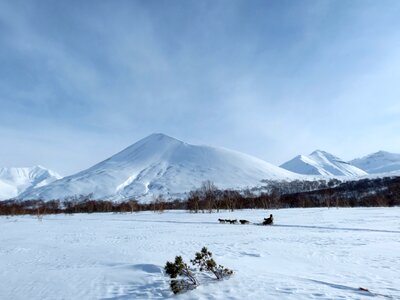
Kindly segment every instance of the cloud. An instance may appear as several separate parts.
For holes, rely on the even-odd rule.
[[[396,137],[400,110],[398,102],[399,49],[398,16],[400,5],[395,1],[389,4],[373,1],[309,1],[305,2],[279,1],[260,2],[226,1],[151,2],[147,1],[92,2],[46,1],[29,2],[10,1],[0,3],[0,129],[4,146],[0,153],[0,165],[42,164],[52,166],[61,173],[68,174],[102,159],[152,132],[164,132],[190,142],[223,146],[246,152],[278,164],[300,153],[308,153],[319,147],[347,159],[380,149],[400,152]]]

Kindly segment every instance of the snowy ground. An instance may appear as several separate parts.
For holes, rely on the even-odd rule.
[[[372,208],[332,209],[291,209],[271,211],[253,210],[207,214],[190,214],[182,211],[159,214],[148,212],[133,214],[78,214],[71,216],[45,216],[41,222],[33,217],[0,217],[0,299],[161,299],[170,297],[181,299],[400,299],[400,208]],[[233,269],[236,273],[231,279],[220,282],[208,281],[196,290],[174,297],[169,288],[169,279],[163,275],[162,268],[167,260],[172,260],[175,255],[182,255],[187,262],[204,244],[212,251],[217,262]],[[250,225],[231,225],[217,224],[218,217],[245,219],[256,222],[268,216],[270,212],[274,214],[276,225],[269,227]],[[359,287],[368,288],[372,293],[358,291]]]

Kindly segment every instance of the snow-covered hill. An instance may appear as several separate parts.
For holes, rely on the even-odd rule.
[[[13,168],[0,168],[0,200],[10,199],[11,198],[16,197],[21,193],[25,191],[29,191],[34,188],[41,187],[54,181],[61,178],[61,176],[54,172],[40,166],[33,166],[35,167]]]
[[[280,167],[285,169],[299,174],[312,175],[337,176],[360,176],[367,175],[366,172],[356,167],[349,163],[344,161],[337,157],[329,153],[320,150],[316,150],[309,155],[301,155],[297,156],[291,160],[281,165]]]
[[[22,194],[19,198],[26,199],[64,199],[72,196],[92,194],[95,199],[106,199],[121,200],[133,197],[151,199],[152,195],[177,196],[201,186],[202,182],[210,180],[220,188],[239,188],[255,186],[259,184],[261,179],[274,179],[278,180],[299,178],[300,176],[251,156],[227,149],[204,146],[197,146],[188,144],[163,134],[152,134],[104,161],[99,163],[88,169],[71,176],[66,177],[51,184]]]
[[[384,173],[396,171],[400,171],[400,154],[397,154],[384,151],[380,151],[375,153],[374,153],[361,158],[355,159],[349,162],[353,165],[371,174]]]

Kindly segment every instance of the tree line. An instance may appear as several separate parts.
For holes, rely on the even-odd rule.
[[[29,200],[25,201],[9,200],[0,202],[0,215],[15,215],[28,214],[40,216],[46,214],[58,214],[91,213],[108,212],[121,213],[145,211],[161,212],[165,210],[187,210],[194,213],[219,211],[220,210],[257,209],[311,207],[324,207],[387,206],[400,206],[400,177],[388,177],[384,178],[366,179],[354,181],[341,182],[337,180],[323,181],[265,182],[266,186],[255,189],[235,190],[220,190],[210,181],[204,182],[200,188],[190,192],[185,199],[166,199],[161,195],[157,196],[149,203],[140,203],[135,198],[120,202],[115,202],[107,200],[93,200],[91,195],[76,197],[72,199],[62,201],[58,200],[47,201],[39,200]]]

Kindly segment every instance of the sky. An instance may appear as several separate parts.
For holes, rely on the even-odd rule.
[[[214,0],[128,1],[38,1],[0,0],[0,167],[41,165],[67,176],[101,161],[151,133],[161,132],[189,143],[224,147],[251,154],[274,164],[279,165],[299,154],[307,154],[319,148],[347,160],[381,150],[400,153],[400,1],[356,1],[295,0],[257,1]]]

